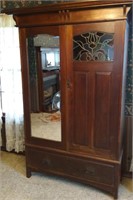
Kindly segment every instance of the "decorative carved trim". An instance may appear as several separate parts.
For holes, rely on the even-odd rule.
[[[27,14],[27,15],[35,13],[44,13],[56,11],[60,11],[65,10],[63,11],[74,10],[85,9],[101,7],[116,7],[124,5],[130,5],[128,6],[132,5],[132,0],[114,0],[98,1],[100,0],[91,0],[91,1],[69,2],[63,2],[57,3],[53,5],[54,4],[43,5],[35,7],[32,7],[32,9],[28,7],[23,8],[9,9],[5,9],[1,12],[5,12],[7,14],[23,15]],[[128,12],[128,9],[127,10]]]

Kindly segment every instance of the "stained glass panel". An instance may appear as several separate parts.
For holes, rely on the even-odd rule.
[[[114,35],[113,33],[95,32],[90,32],[88,33],[83,34],[75,36],[74,35],[73,42],[73,58],[74,60],[85,61],[113,61],[114,57]]]

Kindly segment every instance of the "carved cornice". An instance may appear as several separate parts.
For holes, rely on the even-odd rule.
[[[80,3],[79,1],[69,2],[63,2],[46,5],[43,5],[30,8],[28,7],[23,8],[7,9],[1,11],[7,14],[13,14],[18,16],[21,15],[27,15],[41,13],[54,12],[62,10],[66,10],[68,9],[69,11],[78,10],[82,8],[83,9],[89,9],[99,7],[115,7],[122,6],[122,5],[126,7],[126,6],[130,6],[132,4],[132,0],[100,0],[82,1],[80,0]]]

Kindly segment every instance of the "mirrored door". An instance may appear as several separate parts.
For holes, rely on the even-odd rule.
[[[61,128],[61,109],[61,105],[62,107],[61,100],[61,76],[60,69],[61,71],[60,62],[60,39],[59,34],[52,34],[47,31],[42,34],[29,35],[27,39],[28,51],[29,76],[30,102],[30,110],[31,132],[31,137],[39,138],[47,140],[60,142],[62,141]]]

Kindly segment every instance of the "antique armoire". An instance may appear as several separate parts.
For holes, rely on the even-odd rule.
[[[118,194],[118,190],[121,174],[121,164],[123,152],[124,118],[124,96],[126,72],[128,27],[127,16],[132,1],[117,0],[117,1],[111,0],[105,1],[95,1],[60,3],[37,7],[29,8],[22,8],[3,11],[8,14],[13,14],[17,27],[19,27],[23,88],[24,112],[25,138],[26,160],[27,177],[30,177],[32,171],[42,172],[65,177],[88,184],[111,194],[117,199]],[[47,50],[54,52],[58,50],[60,58],[60,73],[60,93],[61,97],[60,102],[61,106],[60,110],[61,114],[60,125],[60,136],[57,140],[45,137],[39,135],[41,131],[46,129],[41,129],[42,125],[36,125],[32,123],[31,114],[39,115],[39,119],[42,119],[43,113],[31,113],[31,103],[33,96],[31,99],[31,83],[34,79],[37,86],[37,74],[35,73],[31,80],[31,63],[28,59],[34,60],[33,64],[37,69],[37,64],[35,56],[34,39],[41,37],[43,49],[48,41],[55,43],[57,47],[47,44]],[[31,41],[33,42],[31,50],[33,56],[31,59],[28,46]],[[53,128],[50,137],[55,134],[55,128]]]

